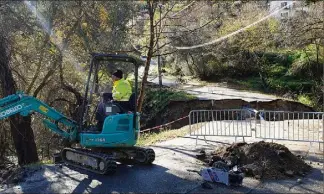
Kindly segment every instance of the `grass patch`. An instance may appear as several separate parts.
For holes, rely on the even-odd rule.
[[[315,106],[315,102],[313,100],[309,95],[303,94],[301,95],[299,95],[298,98],[298,102],[302,103],[303,104],[307,105],[311,107],[314,107]]]
[[[139,146],[147,146],[155,144],[159,142],[160,142],[172,139],[179,137],[182,137],[190,133],[190,126],[188,125],[178,129],[168,130],[157,132],[147,133],[141,134],[139,140],[138,140],[136,145]],[[191,130],[194,131],[201,129],[206,123],[207,122],[202,122],[204,123],[200,123],[192,124],[191,126]]]
[[[231,84],[237,85],[240,89],[247,90],[263,91],[263,88],[262,83],[259,77],[249,77],[251,78],[239,79],[232,79],[227,81]]]
[[[274,77],[283,76],[287,73],[288,69],[287,67],[281,65],[275,64],[277,65],[274,65],[269,69],[267,73],[270,75],[268,76]]]
[[[181,137],[189,133],[189,126],[186,126],[179,129],[162,131],[160,132],[147,133],[141,134],[139,139],[136,145],[139,146],[147,146],[152,145],[156,143],[172,139],[179,137]]]

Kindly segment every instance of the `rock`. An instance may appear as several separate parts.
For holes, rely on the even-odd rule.
[[[202,188],[207,189],[213,189],[212,185],[210,183],[206,182],[205,182],[201,184]]]
[[[292,177],[294,174],[294,172],[290,170],[286,171],[285,170],[285,175],[290,176],[288,177]]]
[[[297,179],[297,183],[300,183],[298,184],[302,183],[302,179]]]

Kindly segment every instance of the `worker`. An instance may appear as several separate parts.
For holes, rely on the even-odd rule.
[[[113,87],[112,94],[114,101],[129,101],[129,99],[132,93],[132,89],[129,82],[127,80],[123,79],[123,73],[121,70],[117,70],[112,76],[113,82]]]

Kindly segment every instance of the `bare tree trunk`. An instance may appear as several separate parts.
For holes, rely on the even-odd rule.
[[[24,117],[17,115],[10,118],[11,133],[14,143],[17,154],[18,160],[18,164],[21,165],[32,163],[38,161],[38,157],[37,152],[33,131],[31,127],[31,116]],[[2,91],[5,96],[10,95],[16,93],[16,89],[15,82],[11,70],[9,66],[10,60],[10,55],[8,51],[8,43],[6,38],[1,33],[0,35],[0,83]]]
[[[155,36],[154,38],[154,13],[155,11],[153,5],[154,2],[150,0],[147,1],[148,6],[150,21],[150,40],[146,63],[145,65],[144,74],[142,79],[141,88],[138,101],[138,111],[141,112],[143,104],[144,98],[145,88],[147,80],[149,70],[150,66],[151,59],[153,54],[154,40]]]

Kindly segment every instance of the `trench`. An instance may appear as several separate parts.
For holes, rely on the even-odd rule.
[[[145,129],[165,124],[178,119],[189,115],[190,111],[195,110],[213,110],[236,109],[240,109],[244,107],[252,108],[257,110],[280,111],[303,112],[315,112],[314,109],[306,105],[296,102],[287,100],[279,99],[274,100],[270,101],[252,101],[250,102],[238,99],[209,100],[202,100],[194,99],[196,100],[176,101],[170,101],[166,107],[162,110],[158,112],[154,118],[148,119],[142,116],[141,122],[142,124],[141,129]],[[186,118],[173,123],[167,126],[172,129],[177,129],[187,125],[189,125],[189,120],[190,119]],[[148,111],[147,113],[144,114],[150,114]]]

